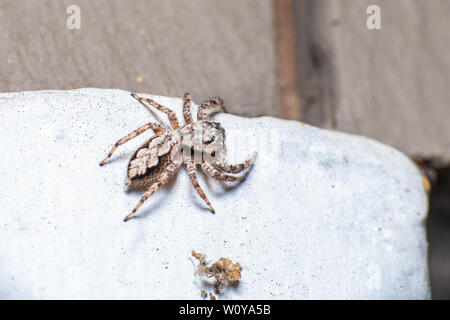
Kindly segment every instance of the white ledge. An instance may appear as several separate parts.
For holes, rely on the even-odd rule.
[[[0,259],[0,298],[29,299],[92,299],[200,299],[200,290],[208,288],[195,276],[190,254],[191,250],[202,251],[211,261],[226,256],[244,267],[239,287],[226,289],[219,299],[429,299],[427,248],[424,223],[427,211],[427,199],[418,170],[406,156],[390,147],[369,139],[320,129],[297,122],[264,117],[248,119],[221,113],[214,118],[227,130],[227,146],[230,162],[243,162],[254,150],[259,151],[255,165],[243,182],[236,186],[225,185],[199,174],[199,182],[216,210],[214,216],[194,190],[183,166],[174,179],[144,203],[137,213],[138,217],[124,223],[123,219],[140,200],[141,192],[128,192],[124,184],[127,164],[134,151],[151,135],[150,131],[120,147],[105,167],[97,166],[117,140],[147,122],[159,120],[168,125],[167,117],[157,111],[151,113],[126,92],[119,90],[82,89],[70,91],[45,91],[0,94],[0,119],[2,126],[0,169],[1,190]],[[173,109],[182,121],[182,99],[148,96]],[[197,102],[208,97],[191,97]]]

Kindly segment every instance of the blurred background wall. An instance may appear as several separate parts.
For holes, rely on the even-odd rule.
[[[0,91],[9,91],[52,89],[70,89],[84,87],[117,88],[129,91],[181,97],[188,89],[194,101],[198,102],[213,96],[222,96],[232,112],[245,115],[279,115],[276,100],[275,66],[271,0],[163,0],[57,0],[0,0]],[[65,22],[71,15],[65,12],[73,4],[79,6],[81,19],[80,29],[68,29]]]
[[[429,261],[432,295],[433,299],[450,299],[450,89],[450,0],[427,0],[368,0],[346,1],[320,0],[292,0],[294,9],[298,64],[298,88],[302,99],[301,116],[303,121],[319,126],[367,136],[398,148],[425,166],[431,182],[430,209],[427,224],[429,247]],[[380,9],[380,29],[367,29],[367,8],[375,3]]]
[[[426,164],[432,174],[429,217],[427,224],[430,245],[429,258],[433,299],[450,298],[450,177],[449,173],[450,151],[450,54],[450,0],[356,0],[352,1],[322,0],[129,0],[63,1],[0,0],[0,92],[51,89],[71,89],[83,87],[114,88],[137,92],[181,97],[188,90],[196,103],[216,95],[224,98],[229,112],[246,116],[267,115],[299,120],[321,127],[369,136],[395,147]],[[374,4],[380,8],[381,29],[370,30],[367,26],[367,7]],[[81,29],[68,29],[66,20],[72,15],[66,11],[71,4],[80,7]]]

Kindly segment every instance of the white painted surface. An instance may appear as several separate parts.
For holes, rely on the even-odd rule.
[[[185,169],[181,168],[176,177],[147,201],[138,212],[139,217],[124,223],[123,219],[140,200],[141,193],[127,192],[124,184],[127,164],[133,152],[152,132],[147,133],[120,147],[105,167],[97,165],[117,140],[143,124],[159,119],[168,124],[165,114],[149,112],[126,92],[118,90],[82,89],[71,91],[49,91],[0,94],[1,149],[0,166],[0,298],[33,299],[53,298],[197,299],[205,288],[200,280],[195,278],[193,265],[189,258],[192,249],[206,253],[210,261],[225,256],[244,265],[240,286],[226,290],[220,299],[400,299],[429,299],[426,237],[423,222],[426,216],[427,200],[417,168],[402,153],[369,139],[315,128],[301,123],[264,117],[247,119],[225,114],[215,116],[227,131],[227,146],[231,162],[244,161],[255,149],[259,152],[254,168],[240,185],[233,188],[199,174],[200,183],[216,210],[212,215],[191,185]],[[154,96],[155,100],[175,110],[181,120],[181,100]],[[206,97],[192,97],[197,101]]]

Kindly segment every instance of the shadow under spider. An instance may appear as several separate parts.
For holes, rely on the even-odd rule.
[[[216,196],[220,198],[226,195],[231,191],[232,191],[237,188],[247,180],[247,176],[251,173],[252,170],[247,169],[247,171],[242,174],[242,173],[235,176],[241,176],[243,180],[237,181],[222,181],[214,179],[208,175],[203,172],[202,170],[198,170],[199,174],[202,176],[205,183],[210,191]],[[217,192],[214,191],[214,189],[213,184],[218,185],[220,185],[221,191]]]
[[[145,208],[143,208],[134,215],[130,220],[135,219],[140,219],[145,217],[149,214],[156,210],[161,206],[163,202],[168,201],[167,197],[164,197],[157,202],[158,197],[155,197],[156,193],[145,202],[145,203],[149,202],[149,205]],[[125,191],[128,194],[137,194],[141,195],[148,190],[151,184],[152,183],[146,184],[132,185],[128,186]],[[168,194],[175,184],[176,183],[177,175],[172,175],[169,179],[166,184],[159,187],[157,191]],[[152,198],[156,201],[152,201],[151,202]]]

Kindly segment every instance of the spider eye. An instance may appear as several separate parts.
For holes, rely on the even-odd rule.
[[[209,136],[211,137],[206,137],[203,141],[204,144],[209,144],[213,142],[214,142],[215,138],[215,136]]]

